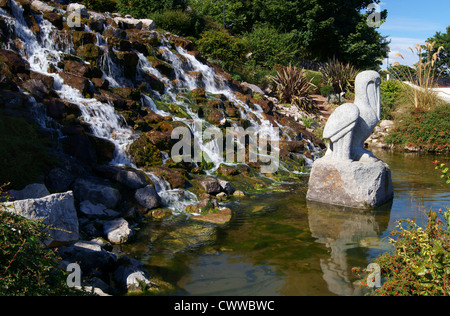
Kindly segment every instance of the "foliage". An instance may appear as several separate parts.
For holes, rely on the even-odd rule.
[[[151,18],[151,14],[157,12],[167,10],[175,10],[179,9],[184,10],[187,6],[186,0],[117,0],[117,7],[120,12],[125,15],[129,14],[136,18]]]
[[[60,295],[88,295],[85,293],[69,287],[66,285],[65,271],[55,268],[58,264],[58,258],[54,249],[43,249],[41,241],[48,237],[44,226],[41,222],[28,220],[22,217],[7,212],[0,207],[0,295],[5,296],[27,296],[34,295],[39,296],[43,295],[47,296]],[[0,199],[9,199],[4,190],[6,185],[0,186]]]
[[[324,97],[328,97],[326,96],[330,95],[334,93],[333,87],[327,84],[328,85],[323,85],[320,89],[320,94]]]
[[[114,0],[83,0],[83,4],[90,10],[101,12],[116,12],[117,10],[117,2]]]
[[[0,162],[2,166],[0,169],[0,183],[11,182],[11,187],[15,189],[21,189],[28,184],[36,181],[39,176],[46,170],[55,165],[55,161],[48,153],[50,146],[49,140],[44,137],[37,126],[29,123],[24,119],[4,115],[0,113]]]
[[[419,56],[419,61],[412,67],[413,72],[410,67],[402,67],[403,72],[401,76],[417,87],[413,91],[410,102],[416,107],[429,108],[441,103],[440,99],[437,97],[437,93],[432,89],[436,87],[436,80],[437,74],[436,65],[438,56],[443,48],[441,45],[433,54],[432,52],[435,48],[435,43],[426,43],[426,51],[423,53],[421,45],[417,45],[413,48],[409,48],[413,54],[415,49],[417,55]],[[396,56],[399,57],[404,58],[399,52]],[[394,67],[400,64],[397,62],[393,64]],[[420,58],[424,53],[426,56],[425,58]]]
[[[247,48],[244,41],[239,38],[231,36],[226,30],[207,30],[201,34],[200,39],[196,43],[197,47],[207,59],[215,62],[221,66],[226,70],[231,71],[244,61],[245,55],[247,52]]]
[[[402,82],[398,80],[392,79],[387,81],[383,81],[380,86],[381,96],[381,120],[389,120],[393,119],[392,112],[399,106],[399,102],[401,102],[403,92],[406,88],[409,91],[408,87]]]
[[[309,92],[313,84],[304,77],[303,69],[299,69],[291,65],[284,67],[277,71],[277,77],[271,77],[276,86],[276,90],[280,102],[295,104],[298,108],[310,111],[314,109],[314,100],[309,96]]]
[[[441,175],[440,178],[445,180],[446,184],[450,184],[450,176],[449,169],[446,165],[445,163],[441,163],[437,160],[436,160],[432,162],[436,165],[435,169],[441,171]]]
[[[354,90],[353,89],[355,78],[358,72],[356,68],[349,63],[343,63],[334,58],[322,66],[321,71],[324,82],[333,87],[333,92],[338,93]]]
[[[374,1],[370,0],[342,1],[281,0],[280,0],[225,0],[225,27],[233,34],[244,34],[253,32],[253,26],[263,23],[277,30],[281,34],[295,31],[298,36],[299,47],[303,48],[309,53],[308,57],[317,61],[324,62],[334,55],[343,61],[352,61],[354,65],[362,69],[378,67],[379,63],[376,59],[386,57],[388,41],[373,28],[366,25],[367,15],[360,12]],[[223,2],[214,0],[190,0],[189,5],[203,16],[209,16],[221,24],[223,19]],[[385,10],[381,13],[382,19],[386,18],[387,14]]]
[[[300,49],[298,45],[298,35],[296,32],[284,33],[280,32],[275,28],[267,24],[262,24],[257,26],[250,32],[244,34],[244,38],[247,43],[249,51],[252,53],[251,58],[255,65],[264,67],[270,69],[279,64],[283,64],[285,65],[292,61],[299,53]]]
[[[433,54],[438,52],[437,58],[436,65],[437,72],[438,76],[450,77],[450,26],[448,26],[445,33],[438,32],[432,37],[427,40],[427,42],[432,43],[436,43],[436,47],[433,47],[430,53]],[[425,52],[421,57],[426,60],[428,58]],[[443,47],[439,52],[437,47]],[[426,46],[421,48],[426,49]]]
[[[321,73],[317,71],[307,70],[305,70],[305,76],[308,81],[312,81],[310,82],[315,86],[312,86],[310,92],[313,93],[320,93],[321,89],[324,84],[323,78]]]
[[[373,295],[397,295],[443,296],[450,294],[450,229],[448,225],[450,217],[450,211],[448,209],[443,213],[441,209],[437,212],[433,211],[428,212],[428,223],[426,228],[419,227],[413,220],[406,219],[400,220],[391,235],[398,237],[390,240],[396,249],[393,253],[386,253],[379,257],[376,261],[380,266],[381,270],[381,275],[384,281],[381,287],[374,291]],[[403,224],[407,224],[405,228]]]
[[[396,124],[394,128],[385,139],[386,142],[399,146],[404,146],[415,147],[423,150],[437,152],[444,152],[450,150],[450,122],[448,119],[448,113],[450,113],[450,103],[446,103],[435,107],[429,110],[418,108],[414,108],[406,112]]]
[[[166,10],[158,12],[152,14],[152,18],[157,26],[157,27],[165,30],[177,35],[185,37],[191,36],[197,38],[199,37],[200,33],[202,33],[206,26],[206,21],[201,17],[194,11],[188,12],[179,9],[177,10]]]

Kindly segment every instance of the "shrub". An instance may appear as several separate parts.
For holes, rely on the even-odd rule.
[[[444,152],[450,150],[450,122],[448,119],[448,113],[450,113],[450,103],[437,106],[432,109],[428,110],[420,108],[414,108],[406,112],[398,121],[395,127],[385,139],[386,142],[399,146],[404,146],[415,147],[421,150],[436,152]]]
[[[354,90],[354,83],[358,70],[349,63],[345,64],[341,62],[336,59],[332,59],[327,63],[322,66],[321,71],[324,83],[332,86],[335,93],[340,94],[341,92],[352,91]]]
[[[0,295],[4,296],[21,295],[19,296],[40,295],[50,296],[55,295],[87,295],[87,293],[68,287],[66,283],[65,271],[55,268],[58,264],[58,257],[53,249],[43,249],[41,241],[48,237],[41,222],[29,220],[5,211],[0,204]],[[9,199],[4,192],[5,184],[0,187],[0,199]]]
[[[214,63],[216,63],[227,71],[231,71],[243,63],[243,61],[247,52],[247,48],[243,40],[239,38],[231,36],[226,30],[207,30],[200,35],[200,39],[196,41],[197,48],[207,59]]]
[[[323,85],[320,89],[320,94],[324,97],[328,97],[328,95],[330,95],[334,93],[334,90],[332,86],[328,85]]]
[[[311,81],[308,81],[304,75],[303,69],[298,69],[294,66],[290,65],[286,67],[282,67],[277,73],[277,77],[271,77],[276,86],[276,90],[280,102],[295,104],[298,108],[310,111],[314,110],[314,100],[308,95],[312,85]]]
[[[390,235],[398,237],[395,239],[390,239],[395,249],[393,253],[386,253],[380,256],[375,262],[380,265],[381,275],[384,281],[381,287],[375,290],[372,294],[379,296],[407,296],[413,295],[428,296],[442,296],[450,294],[450,232],[448,224],[450,217],[450,210],[443,212],[440,209],[438,213],[433,211],[428,212],[428,225],[424,228],[420,227],[412,220],[402,220],[398,222],[396,229]]]
[[[246,33],[244,35],[244,39],[246,40],[249,50],[252,54],[250,59],[254,62],[255,66],[260,66],[268,69],[272,69],[276,65],[280,64],[285,65],[289,64],[299,53],[297,34],[295,32],[287,33],[281,33],[273,27],[269,25],[263,24],[255,27],[252,32]]]
[[[404,90],[408,90],[407,86],[399,80],[392,80],[387,81],[383,81],[380,86],[381,94],[381,119],[384,120],[388,119],[389,120],[393,119],[392,113],[399,104],[403,98],[402,94]]]
[[[197,38],[199,37],[200,33],[202,33],[204,29],[206,24],[205,20],[194,12],[186,12],[182,10],[165,10],[152,14],[152,18],[155,22],[158,27],[162,29],[170,32],[177,35],[185,37],[191,36]]]
[[[83,4],[90,10],[91,10],[99,12],[116,12],[117,10],[117,2],[113,0],[83,0]]]
[[[186,0],[164,0],[160,1],[152,0],[117,0],[117,7],[120,12],[125,15],[129,14],[136,18],[151,18],[151,14],[157,12],[165,10],[175,10],[179,9],[184,10],[187,6]]]

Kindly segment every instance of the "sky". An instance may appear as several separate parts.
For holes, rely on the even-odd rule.
[[[423,45],[427,39],[434,36],[438,32],[446,33],[446,26],[450,26],[450,0],[382,0],[380,8],[388,10],[388,16],[386,22],[379,27],[378,31],[381,35],[386,36],[391,40],[389,58],[389,65],[397,61],[401,64],[412,65],[418,61],[418,57],[411,52],[408,47],[414,48],[418,44]],[[404,59],[394,56],[398,53],[402,54]],[[385,68],[387,63],[386,58],[382,68]]]

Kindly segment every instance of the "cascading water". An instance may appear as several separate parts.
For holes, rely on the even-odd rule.
[[[209,160],[213,167],[205,173],[212,174],[221,164],[230,165],[237,165],[237,163],[225,160],[222,153],[217,139],[204,141],[201,126],[221,131],[192,110],[187,101],[179,97],[179,91],[190,91],[202,87],[211,99],[215,95],[223,95],[239,109],[241,119],[247,119],[256,132],[255,137],[269,139],[278,138],[277,127],[284,131],[290,128],[279,125],[275,126],[269,121],[265,119],[263,110],[256,104],[252,107],[237,98],[223,77],[217,74],[212,67],[202,63],[181,47],[176,46],[174,51],[164,35],[160,34],[161,42],[159,48],[161,58],[173,68],[176,80],[170,80],[154,67],[142,53],[135,51],[139,59],[136,71],[136,82],[145,73],[150,73],[163,82],[165,87],[163,92],[151,91],[151,96],[141,93],[141,104],[162,116],[171,116],[174,121],[181,121],[190,129],[198,148]],[[27,59],[32,70],[54,78],[54,89],[61,98],[77,105],[82,113],[82,118],[91,128],[92,133],[96,136],[113,142],[116,148],[112,164],[135,167],[127,152],[127,147],[138,137],[127,125],[123,117],[117,114],[112,104],[102,103],[96,99],[84,97],[80,91],[67,85],[58,73],[48,71],[50,67],[62,71],[58,66],[63,54],[71,54],[74,50],[71,40],[57,38],[60,36],[54,26],[40,15],[35,16],[40,28],[40,35],[33,33],[27,25],[23,16],[23,9],[15,1],[11,0],[11,14],[0,8],[0,15],[9,25],[17,37],[25,44],[22,53]],[[103,73],[103,79],[108,80],[110,87],[133,86],[133,81],[124,77],[124,69],[113,57],[114,49],[108,47],[101,33],[96,33],[97,44],[104,52],[98,65]],[[186,205],[197,202],[197,197],[188,191],[182,190],[173,190],[167,182],[152,173],[148,173],[163,201],[163,206],[182,211]],[[185,110],[189,118],[179,117],[158,108],[155,99],[168,100]],[[200,79],[193,77],[192,72],[201,74]],[[256,154],[263,158],[265,154],[258,151]],[[10,49],[8,42],[3,48]],[[85,32],[94,32],[86,27]]]

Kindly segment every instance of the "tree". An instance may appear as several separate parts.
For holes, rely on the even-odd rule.
[[[430,43],[436,42],[431,52],[429,53],[433,54],[436,53],[441,46],[444,48],[439,52],[436,65],[436,69],[439,76],[450,77],[450,25],[446,29],[446,33],[436,32],[435,36],[428,39],[427,42]],[[421,58],[427,59],[426,52],[425,52]]]
[[[233,34],[240,34],[251,33],[255,25],[266,24],[283,33],[297,32],[298,47],[302,47],[308,52],[310,56],[301,56],[317,61],[324,62],[334,57],[344,62],[352,62],[356,60],[356,67],[363,69],[377,67],[380,63],[376,59],[387,57],[387,48],[388,42],[374,28],[370,28],[366,23],[367,15],[361,13],[373,0],[334,1],[326,0],[226,0],[225,15],[226,27]],[[219,23],[222,19],[222,2],[215,0],[190,0],[189,5],[203,15],[211,16]],[[380,13],[384,20],[387,16],[387,10]],[[375,0],[376,4],[381,1]]]

